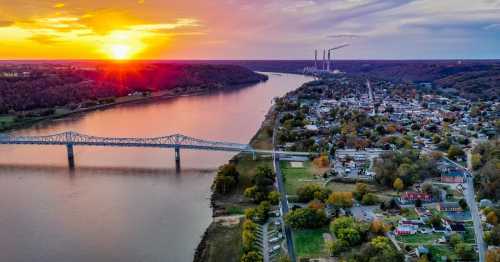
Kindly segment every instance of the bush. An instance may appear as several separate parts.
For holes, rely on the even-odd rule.
[[[352,192],[335,192],[330,195],[327,202],[337,207],[345,208],[348,207],[352,207],[353,205],[353,196]]]
[[[331,192],[331,190],[324,188],[323,188],[318,185],[310,184],[312,185],[306,185],[298,188],[297,190],[298,202],[305,203],[309,202],[314,199],[319,199],[317,200],[325,201],[328,197],[328,196]]]
[[[372,193],[368,193],[364,195],[361,202],[362,202],[363,205],[374,205],[378,203],[379,201],[378,197],[374,194]]]
[[[285,217],[285,222],[290,226],[295,229],[312,228],[317,228],[321,227],[325,225],[327,221],[326,215],[322,209],[319,210],[310,208],[301,208],[292,211],[288,213]]]

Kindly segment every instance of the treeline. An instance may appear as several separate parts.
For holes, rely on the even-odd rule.
[[[267,76],[261,75],[243,67],[231,65],[204,65],[174,64],[102,64],[96,66],[97,70],[57,69],[55,65],[51,68],[38,69],[34,66],[31,76],[23,78],[0,78],[0,114],[60,106],[71,106],[87,101],[94,101],[107,98],[125,96],[134,92],[147,92],[179,88],[189,91],[189,87],[199,90],[215,89],[230,86],[249,84],[266,80]]]
[[[498,190],[500,187],[500,145],[499,140],[493,140],[488,142],[480,144],[473,149],[471,159],[472,168],[476,173],[475,178],[475,182],[477,186],[478,194],[479,198],[487,198],[496,201],[500,200],[500,191]]]
[[[487,101],[500,99],[500,90],[498,86],[500,82],[500,60],[466,60],[462,61],[452,60],[442,60],[418,61],[404,60],[406,61],[388,60],[366,60],[360,61],[336,60],[334,68],[351,74],[371,76],[381,79],[399,82],[430,82],[441,88],[445,88],[446,92],[455,92],[463,96],[474,100],[478,99],[482,99]],[[303,71],[304,67],[310,67],[314,65],[314,61],[310,60],[300,60],[292,61],[234,61],[234,63],[245,66],[253,70],[271,72],[298,73]]]

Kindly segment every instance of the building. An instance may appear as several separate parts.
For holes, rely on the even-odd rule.
[[[400,225],[396,228],[395,233],[395,235],[399,236],[400,235],[412,235],[417,233],[418,226],[417,225],[405,224],[404,225]]]
[[[438,210],[444,212],[463,212],[463,210],[458,203],[459,202],[442,202],[438,204]]]
[[[424,193],[415,192],[411,192],[407,191],[408,192],[405,192],[401,195],[400,200],[403,203],[412,203],[418,200],[420,200],[423,202],[432,202],[432,196],[428,194]]]
[[[441,182],[446,183],[463,183],[464,181],[464,174],[462,171],[458,170],[451,170],[441,174]]]

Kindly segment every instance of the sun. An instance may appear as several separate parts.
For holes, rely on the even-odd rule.
[[[129,60],[140,54],[144,49],[146,47],[142,40],[144,36],[137,32],[131,31],[113,31],[104,37],[102,41],[102,46],[101,50],[104,55],[110,59],[117,60]]]
[[[110,48],[110,55],[113,59],[120,60],[125,60],[131,58],[131,47],[127,45],[119,44],[115,44],[117,45],[111,45]]]

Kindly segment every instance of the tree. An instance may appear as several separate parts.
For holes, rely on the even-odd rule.
[[[467,210],[468,209],[468,205],[465,199],[463,199],[463,198],[459,200],[458,203],[463,210]]]
[[[404,188],[404,184],[402,180],[400,178],[396,178],[396,179],[393,184],[393,188],[397,190],[399,192],[401,192]]]
[[[423,192],[427,194],[432,194],[433,192],[433,185],[431,183],[427,182],[423,184],[421,189],[422,189]]]
[[[255,221],[260,223],[264,223],[268,218],[271,207],[270,203],[267,201],[262,201],[256,209],[255,207]]]
[[[498,223],[498,218],[496,214],[496,212],[492,211],[490,211],[487,215],[486,219],[489,224],[494,225],[496,226]]]
[[[324,226],[327,221],[326,215],[323,210],[319,210],[310,208],[299,208],[288,213],[285,217],[285,222],[290,226],[295,229],[310,228],[318,228]]]
[[[493,229],[489,232],[485,233],[485,240],[489,245],[493,245],[497,246],[500,245],[500,225],[497,224],[497,225],[493,227]]]
[[[345,241],[351,246],[356,245],[360,243],[362,239],[362,234],[360,224],[355,221],[352,217],[339,217],[332,222],[330,226],[330,230],[334,233],[337,239]]]
[[[476,153],[471,155],[471,162],[472,168],[473,170],[477,170],[482,166],[481,155],[478,153]]]
[[[462,149],[462,148],[456,145],[451,145],[448,150],[448,157],[451,159],[458,159],[456,158],[461,157],[465,156],[465,152]]]
[[[442,226],[442,220],[441,216],[440,216],[436,214],[432,216],[428,222],[431,225],[436,228],[438,228]]]
[[[333,192],[329,197],[327,202],[337,207],[345,208],[348,207],[352,207],[353,203],[353,196],[352,192]]]
[[[226,194],[230,192],[234,187],[236,184],[236,182],[234,178],[229,176],[225,176],[220,174],[217,174],[214,181],[214,190],[218,193],[222,194]]]
[[[254,251],[250,251],[242,256],[241,261],[242,262],[259,262],[263,261],[263,257],[258,252]]]
[[[470,260],[474,258],[475,257],[475,253],[473,247],[464,243],[460,243],[456,245],[454,249],[455,253],[463,260]]]
[[[318,185],[314,184],[310,184],[308,185],[302,186],[297,189],[297,191],[298,201],[302,203],[306,203],[314,199],[319,199],[317,200],[325,201],[328,197],[329,193],[330,194],[331,190],[324,188],[323,188]]]
[[[454,247],[460,243],[464,242],[463,241],[462,236],[459,234],[455,233],[450,236],[450,240],[449,241],[451,246]]]
[[[378,220],[380,219],[377,219],[373,220],[370,227],[370,231],[375,234],[382,234],[386,232],[386,228],[383,222],[384,221]]]
[[[358,182],[357,184],[356,182],[355,191],[359,195],[361,199],[367,192],[368,194],[368,185],[365,183]]]
[[[270,202],[272,205],[276,205],[278,204],[280,199],[280,195],[279,192],[275,191],[271,191],[268,196],[268,198]]]
[[[321,168],[325,168],[329,166],[330,165],[329,160],[327,155],[321,155],[313,160],[313,164],[318,167]]]
[[[342,252],[346,251],[347,247],[349,247],[349,243],[343,240],[330,240],[326,242],[326,247],[329,252],[331,256],[337,256],[341,254]]]
[[[378,197],[374,194],[372,193],[368,193],[364,195],[361,202],[362,202],[363,205],[374,205],[378,203],[379,201]]]
[[[488,250],[488,251],[486,255],[486,262],[499,262],[500,260],[500,248],[494,248],[496,249]]]
[[[319,210],[319,209],[323,209],[325,208],[325,204],[319,200],[315,199],[310,202],[309,201],[308,208]]]

